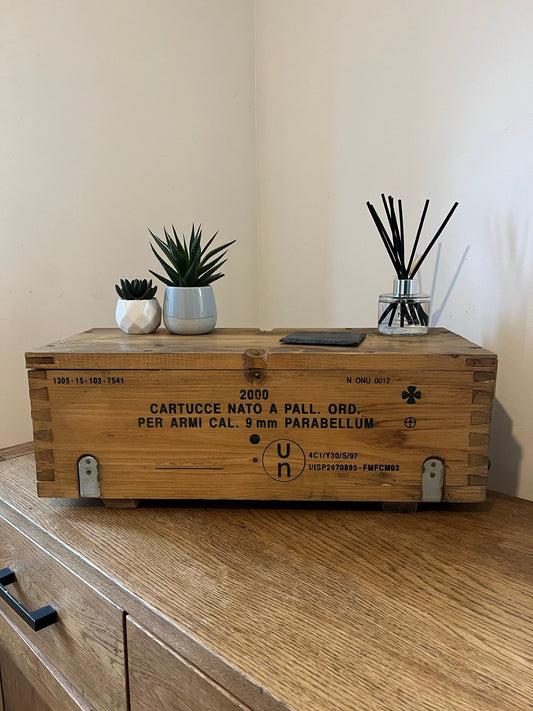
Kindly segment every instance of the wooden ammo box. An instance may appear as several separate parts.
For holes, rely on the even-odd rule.
[[[290,346],[278,342],[289,330],[220,329],[203,336],[175,336],[162,331],[151,335],[129,336],[116,329],[94,329],[27,353],[39,497],[99,497],[116,506],[140,499],[216,499],[413,502],[426,501],[476,502],[484,499],[487,479],[489,434],[497,364],[496,355],[440,327],[423,336],[389,337],[368,328],[366,339],[357,347]]]

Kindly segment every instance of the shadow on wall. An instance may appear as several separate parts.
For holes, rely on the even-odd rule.
[[[530,292],[533,275],[533,254],[531,234],[531,222],[528,217],[521,225],[512,216],[505,219],[495,220],[488,230],[487,244],[491,258],[487,271],[487,278],[495,287],[489,291],[484,314],[484,340],[498,355],[497,398],[494,402],[490,453],[491,467],[489,474],[489,487],[513,495],[524,496],[527,489],[531,492],[531,484],[526,481],[532,475],[526,464],[530,461],[531,443],[527,435],[533,415],[533,385],[530,375],[530,361],[533,336],[527,327],[533,316],[531,301],[527,296]]]
[[[529,376],[530,355],[533,351],[533,333],[527,324],[533,323],[533,311],[530,299],[525,296],[530,293],[533,277],[533,237],[531,233],[531,222],[528,218],[521,224],[514,218],[499,218],[493,217],[485,233],[484,250],[477,250],[480,293],[474,296],[482,333],[480,342],[487,348],[497,353],[499,362],[496,387],[497,393],[493,408],[490,452],[491,468],[489,472],[488,487],[514,496],[525,496],[532,490],[530,477],[531,443],[525,436],[533,419],[533,381]],[[431,325],[437,325],[445,312],[447,302],[459,285],[460,277],[471,246],[466,246],[440,303],[436,303],[431,318]],[[440,244],[437,251],[431,295],[434,302],[438,280],[442,278]]]
[[[438,325],[439,320],[458,279],[459,275],[466,260],[470,247],[471,246],[467,246],[464,251],[454,275],[438,308],[430,313],[430,325],[434,326]],[[433,280],[430,294],[431,296],[431,304],[434,304],[436,285],[438,276],[442,245],[440,243],[437,248],[437,254],[435,264]]]
[[[490,460],[491,464],[488,479],[488,488],[516,496],[520,477],[520,466],[522,458],[522,448],[519,442],[513,435],[513,421],[498,399],[494,399],[490,451]]]

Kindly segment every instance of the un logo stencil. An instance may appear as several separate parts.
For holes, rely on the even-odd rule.
[[[272,442],[265,448],[262,459],[263,467],[268,476],[278,482],[285,482],[292,481],[301,475],[305,467],[306,459],[303,449],[294,441],[285,439],[280,439]]]

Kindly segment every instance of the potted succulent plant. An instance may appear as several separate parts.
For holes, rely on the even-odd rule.
[[[161,320],[161,308],[155,296],[158,286],[152,286],[152,280],[126,279],[120,279],[120,286],[116,283],[115,288],[119,298],[117,302],[115,316],[117,324],[126,334],[140,334],[151,333],[159,327]]]
[[[171,236],[164,227],[164,241],[149,230],[160,252],[151,244],[152,251],[166,272],[166,276],[162,276],[149,269],[149,271],[166,285],[163,308],[163,318],[165,326],[171,333],[182,334],[203,334],[212,331],[216,325],[217,315],[215,297],[211,284],[225,275],[219,271],[225,260],[226,250],[235,240],[214,248],[210,249],[218,231],[202,247],[202,229],[200,224],[196,230],[193,223],[189,240],[183,235],[180,240],[173,225]]]

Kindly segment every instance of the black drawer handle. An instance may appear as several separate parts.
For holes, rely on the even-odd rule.
[[[29,611],[4,587],[16,581],[15,573],[9,568],[5,568],[0,571],[0,598],[4,600],[34,631],[38,631],[57,622],[57,612],[51,606],[47,605],[34,611]]]

